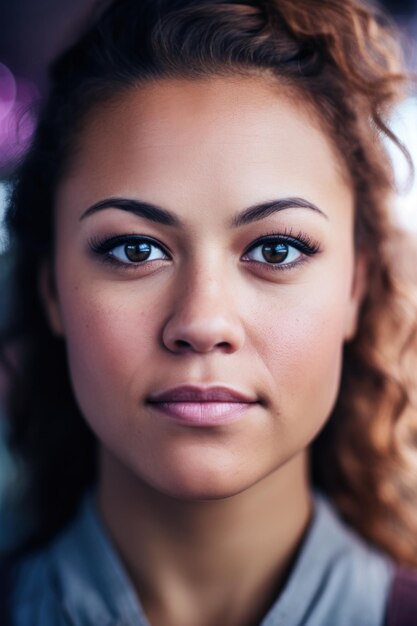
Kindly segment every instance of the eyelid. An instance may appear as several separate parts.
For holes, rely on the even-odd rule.
[[[275,232],[266,233],[258,238],[247,247],[245,254],[257,246],[274,241],[279,241],[287,243],[308,254],[313,254],[321,249],[317,240],[315,240],[306,233],[302,231],[298,231],[295,235],[292,228],[279,232]]]
[[[95,237],[90,238],[88,242],[91,248],[95,251],[105,253],[120,245],[126,245],[132,242],[145,241],[159,248],[168,254],[172,254],[169,249],[165,244],[163,244],[153,237],[146,235],[142,235],[134,233],[130,234],[127,234],[101,238]]]

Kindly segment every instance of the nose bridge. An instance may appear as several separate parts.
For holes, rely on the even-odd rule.
[[[236,301],[233,297],[233,278],[231,274],[231,269],[226,267],[225,261],[221,262],[220,255],[211,253],[190,262],[181,277],[181,282],[176,284],[169,318],[164,329],[164,343],[171,350],[190,348],[204,352],[210,351],[216,347],[220,347],[230,352],[239,348],[243,342],[243,331],[238,312]]]
[[[227,283],[230,279],[229,274],[225,266],[225,261],[220,259],[218,254],[217,259],[214,254],[206,255],[204,259],[194,259],[189,265],[187,273],[187,279],[184,283],[186,293],[184,295],[190,299],[190,303],[193,304],[193,300],[206,299],[215,301],[220,294],[224,290]]]
[[[194,315],[196,311],[199,316],[207,315],[211,317],[216,312],[223,317],[226,313],[233,314],[232,298],[230,296],[233,290],[233,283],[236,285],[233,275],[233,270],[221,250],[212,249],[202,254],[197,254],[191,259],[185,271],[181,301],[177,304],[184,307],[184,313],[189,312]]]

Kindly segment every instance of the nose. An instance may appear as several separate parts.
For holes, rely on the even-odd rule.
[[[173,353],[192,352],[207,353],[218,350],[228,353],[232,353],[240,349],[244,342],[244,331],[233,291],[233,285],[223,276],[216,275],[208,276],[207,272],[199,272],[193,272],[193,277],[174,292],[171,314],[163,327],[162,338],[165,347]]]

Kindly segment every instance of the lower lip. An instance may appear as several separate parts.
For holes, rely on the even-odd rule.
[[[150,406],[162,412],[178,423],[190,426],[207,427],[226,425],[237,421],[243,417],[247,410],[258,403],[216,402],[161,402],[159,403],[151,403]]]

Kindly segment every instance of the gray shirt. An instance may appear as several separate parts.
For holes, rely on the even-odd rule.
[[[74,521],[48,546],[20,564],[13,599],[14,626],[150,626],[124,567],[101,522],[95,507],[93,493],[86,495]],[[259,626],[366,626],[383,626],[387,597],[393,574],[393,564],[386,556],[367,545],[341,521],[328,500],[319,491],[314,491],[314,514],[286,583],[274,604]]]

